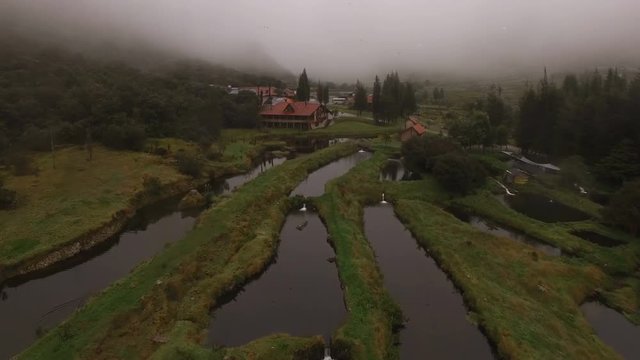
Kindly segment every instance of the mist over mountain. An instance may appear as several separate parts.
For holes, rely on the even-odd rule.
[[[239,70],[291,77],[306,67],[312,79],[343,81],[365,79],[394,70],[423,77],[462,77],[485,78],[508,75],[539,74],[545,66],[553,72],[591,70],[597,67],[614,67],[636,69],[640,63],[637,29],[640,18],[640,3],[633,0],[593,1],[577,0],[543,1],[465,0],[453,2],[441,0],[369,1],[301,1],[286,0],[275,3],[244,0],[231,2],[146,0],[137,1],[57,0],[3,0],[0,6],[0,21],[4,33],[14,33],[54,42],[104,57],[117,57],[146,66],[168,59],[188,57],[223,64]],[[161,55],[148,57],[140,53]]]

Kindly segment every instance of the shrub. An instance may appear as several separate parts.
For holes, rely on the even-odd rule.
[[[449,139],[441,136],[425,136],[423,137],[415,137],[402,144],[401,152],[404,157],[408,168],[413,171],[423,172],[425,171],[430,172],[434,166],[436,157],[451,152],[459,151],[459,147]]]
[[[465,195],[483,184],[486,176],[486,172],[480,163],[476,160],[468,156],[461,154],[450,153],[440,156],[437,160],[433,170],[434,175],[444,188],[451,192],[458,193]]]
[[[581,156],[571,156],[560,162],[559,166],[561,170],[559,174],[559,180],[561,185],[565,187],[573,188],[575,183],[576,184],[587,187],[592,183],[592,180],[587,167]]]
[[[0,209],[7,209],[14,208],[16,204],[16,192],[8,189],[4,188],[4,179],[0,176]]]
[[[472,158],[478,161],[482,166],[485,170],[486,173],[492,176],[499,176],[503,174],[507,169],[508,171],[508,166],[504,162],[500,160],[496,157],[492,155],[476,154],[472,154]]]
[[[22,135],[20,139],[24,146],[30,150],[39,151],[47,151],[51,149],[51,141],[50,134],[49,130],[43,129],[38,128],[34,126],[29,126]]]
[[[121,125],[111,124],[106,127],[101,135],[101,139],[105,146],[116,149],[138,151],[140,151],[144,149],[146,138],[145,130],[142,126],[134,124],[129,124]]]
[[[86,129],[84,124],[79,123],[75,123],[63,122],[60,127],[57,133],[57,142],[62,143],[80,144],[84,144],[86,139]]]
[[[38,171],[37,167],[33,165],[32,160],[27,156],[23,154],[19,153],[15,153],[7,158],[7,162],[13,169],[14,175],[18,176],[37,175]]]
[[[603,219],[610,224],[620,226],[626,228],[633,236],[637,235],[640,224],[640,178],[634,181],[626,183],[622,188],[611,197],[609,205],[603,209]]]
[[[148,194],[154,195],[158,195],[161,191],[162,187],[162,183],[161,180],[157,177],[146,174],[144,175],[143,176],[143,185],[144,191]]]
[[[182,151],[176,154],[177,167],[180,172],[186,175],[194,177],[198,177],[202,172],[203,168],[203,164],[200,158],[195,154]]]

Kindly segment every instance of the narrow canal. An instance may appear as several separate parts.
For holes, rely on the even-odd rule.
[[[475,228],[483,232],[499,237],[507,238],[515,241],[529,245],[546,254],[552,256],[558,256],[562,255],[561,249],[543,242],[518,231],[510,229],[500,226],[489,220],[473,215],[467,213],[454,208],[445,209],[460,220],[468,223]]]
[[[327,231],[316,213],[296,211],[288,215],[280,235],[281,240],[276,261],[257,279],[251,282],[234,298],[214,311],[210,325],[209,340],[211,344],[229,346],[238,346],[260,337],[275,333],[287,333],[298,336],[323,335],[327,340],[344,319],[346,312],[336,266],[328,260],[336,255],[327,241]],[[306,224],[301,230],[296,227]]]
[[[461,295],[447,276],[437,265],[435,261],[425,252],[395,215],[391,204],[365,208],[364,215],[365,233],[375,252],[378,263],[383,273],[385,285],[408,319],[400,334],[400,360],[419,359],[493,359],[492,350],[487,340],[477,327],[470,323],[466,317],[467,311]]]
[[[640,357],[640,326],[635,325],[629,321],[620,313],[597,302],[587,302],[581,306],[581,309],[599,337],[608,345],[621,355],[624,358],[628,360],[637,359]]]
[[[368,152],[357,152],[351,155],[344,157],[325,166],[313,172],[292,191],[291,195],[299,195],[307,197],[312,197],[321,196],[324,192],[326,183],[345,174],[354,166],[359,162],[369,158],[373,155]]]
[[[229,301],[214,309],[210,323],[208,341],[214,345],[237,346],[266,335],[282,332],[297,336],[323,335],[327,341],[331,334],[345,318],[346,312],[337,270],[334,261],[335,254],[327,240],[327,231],[317,214],[309,211],[296,211],[288,215],[281,231],[276,261],[259,277],[248,284]],[[346,173],[359,162],[370,158],[372,154],[365,152],[358,152],[337,160],[313,172],[290,193],[307,197],[319,196],[323,194],[326,183]]]
[[[107,287],[116,280],[127,275],[135,266],[159,253],[167,244],[183,238],[192,228],[196,218],[202,210],[178,211],[176,206],[181,198],[175,197],[140,210],[129,223],[125,231],[96,248],[64,263],[44,276],[21,283],[8,283],[4,289],[0,289],[0,359],[8,358],[24,349],[42,333],[58,324],[68,317],[92,295]],[[248,173],[229,178],[214,190],[217,194],[227,193],[254,178],[264,171],[285,161],[284,157],[263,161]]]

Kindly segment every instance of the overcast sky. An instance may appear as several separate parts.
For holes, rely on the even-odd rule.
[[[297,74],[305,66],[312,77],[330,80],[347,80],[397,69],[407,72],[476,74],[530,70],[546,66],[559,71],[571,66],[589,67],[613,65],[640,65],[640,0],[411,0],[395,1],[373,0],[327,0],[315,1],[293,0],[228,0],[0,0],[0,11],[19,21],[22,28],[38,27],[45,24],[55,31],[94,38],[140,39],[194,56],[230,62],[229,57],[261,57],[264,52],[285,68]],[[23,20],[28,13],[32,20]]]

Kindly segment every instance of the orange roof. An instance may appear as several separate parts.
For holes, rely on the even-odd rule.
[[[416,132],[419,135],[421,135],[425,133],[426,131],[426,129],[422,124],[418,123],[417,123],[412,126],[412,127]]]
[[[285,101],[263,109],[260,113],[262,115],[287,115],[310,116],[320,107],[320,103],[302,102],[303,101],[290,103]]]
[[[417,118],[418,117],[413,116],[409,116],[408,119],[410,121],[415,125],[416,124],[420,124],[420,123]]]

